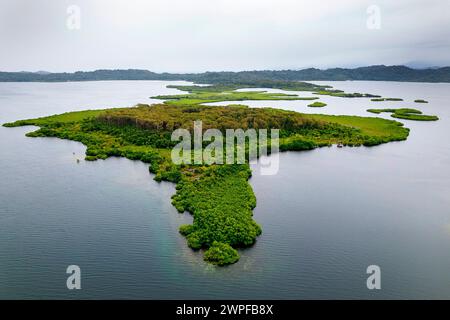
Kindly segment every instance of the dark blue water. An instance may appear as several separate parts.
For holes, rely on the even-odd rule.
[[[85,148],[79,143],[47,138],[28,138],[23,135],[34,128],[0,128],[0,298],[280,298],[287,299],[310,298],[450,298],[450,148],[447,140],[450,135],[450,85],[373,82],[335,82],[336,88],[406,98],[399,106],[414,106],[410,99],[424,98],[431,102],[426,105],[414,105],[427,113],[440,115],[441,121],[428,123],[405,121],[412,133],[407,141],[370,148],[328,148],[306,152],[281,154],[279,174],[262,177],[256,167],[251,182],[258,200],[254,218],[262,225],[263,233],[254,247],[241,251],[241,261],[223,269],[203,263],[201,254],[191,251],[177,231],[179,225],[191,221],[189,215],[179,215],[169,202],[175,186],[169,183],[155,183],[145,164],[117,158],[93,162],[75,161],[82,158]],[[165,88],[166,82],[140,81],[71,83],[0,83],[0,122],[84,109],[123,106],[149,101],[148,96],[177,92]],[[326,97],[328,105],[321,112],[369,115],[364,110],[375,105],[367,100]],[[372,264],[380,265],[382,275],[382,290],[372,292],[366,288],[366,267]],[[66,267],[72,264],[79,265],[82,271],[82,290],[66,290]],[[264,104],[308,112],[307,101],[283,103],[270,101]]]

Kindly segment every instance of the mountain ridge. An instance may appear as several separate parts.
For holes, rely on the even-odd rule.
[[[264,81],[323,81],[356,80],[391,81],[416,82],[450,82],[450,66],[437,68],[416,69],[401,65],[388,66],[384,65],[373,65],[364,67],[352,68],[331,68],[327,69],[309,68],[297,70],[290,69],[284,70],[259,70],[234,72],[230,71],[211,71],[200,73],[156,73],[148,70],[140,69],[100,69],[92,71],[77,71],[72,73],[62,72],[57,73],[43,72],[0,72],[0,82],[50,82],[83,81],[122,80],[183,80],[198,83],[242,83]]]

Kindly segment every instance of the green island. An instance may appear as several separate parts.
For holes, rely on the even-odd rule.
[[[417,99],[413,101],[416,103],[427,103],[429,102],[423,99]]]
[[[328,104],[318,101],[315,102],[307,105],[309,106],[307,107],[324,107]]]
[[[177,86],[173,85],[168,87],[188,92],[188,94],[166,95],[157,95],[150,98],[164,100],[165,104],[179,106],[194,105],[227,101],[261,100],[315,100],[319,97],[300,97],[296,94],[276,93],[269,93],[265,91],[236,91],[240,89],[247,88],[247,86],[239,85],[223,85],[201,86],[196,85],[190,86]],[[312,87],[298,85],[295,90],[302,91],[308,91],[322,88],[320,87],[312,86]],[[290,86],[284,90],[293,90]]]
[[[350,146],[373,146],[394,141],[406,140],[410,131],[401,122],[374,117],[344,116],[309,114],[270,108],[250,108],[242,105],[216,106],[201,105],[206,101],[232,101],[236,96],[228,100],[228,94],[218,96],[218,92],[225,92],[247,99],[248,95],[255,98],[297,99],[293,96],[255,92],[233,92],[244,85],[216,85],[207,87],[199,86],[182,86],[181,90],[189,91],[189,95],[158,96],[168,102],[153,105],[141,104],[134,107],[72,112],[3,124],[6,128],[30,125],[39,126],[38,130],[28,133],[27,137],[56,137],[81,142],[87,147],[85,160],[91,161],[113,157],[125,157],[132,160],[139,160],[149,164],[149,169],[156,181],[168,181],[176,183],[176,192],[172,198],[172,203],[179,212],[189,212],[193,217],[193,224],[180,226],[179,232],[186,237],[188,246],[195,250],[204,250],[204,260],[220,266],[234,263],[239,260],[238,248],[252,246],[263,230],[253,218],[253,210],[256,205],[256,198],[248,181],[252,173],[246,157],[246,164],[217,164],[205,165],[185,164],[175,165],[171,159],[171,150],[179,142],[170,140],[173,129],[184,128],[192,132],[194,120],[203,120],[203,129],[216,128],[223,132],[227,129],[280,129],[279,151],[302,151],[335,144]],[[297,82],[293,84],[282,84],[295,90],[318,91],[318,86]]]
[[[436,121],[440,119],[437,116],[433,115],[424,115],[420,110],[409,108],[400,108],[396,109],[389,108],[385,109],[367,109],[367,111],[375,114],[379,114],[383,112],[391,113],[391,116],[395,118],[410,120],[421,121]]]

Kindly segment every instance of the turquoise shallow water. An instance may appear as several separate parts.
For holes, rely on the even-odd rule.
[[[257,165],[250,181],[258,199],[255,218],[262,226],[264,232],[254,247],[241,251],[241,262],[221,269],[205,264],[199,254],[191,251],[177,231],[179,225],[191,221],[189,215],[179,215],[169,202],[175,185],[154,182],[145,164],[117,158],[93,162],[75,161],[82,158],[85,148],[79,143],[47,138],[27,138],[23,135],[33,128],[0,128],[0,298],[181,298],[185,299],[206,298],[450,298],[450,148],[447,139],[450,135],[450,84],[429,84],[374,82],[335,82],[330,84],[340,89],[404,98],[405,102],[380,104],[364,99],[321,98],[329,105],[319,110],[306,107],[308,101],[268,102],[248,102],[255,106],[273,106],[305,112],[370,115],[364,111],[369,107],[414,106],[430,114],[437,114],[442,120],[431,123],[405,121],[412,133],[407,141],[370,148],[327,148],[306,152],[280,154],[280,172],[273,176],[260,176]],[[0,123],[74,110],[132,105],[139,102],[149,102],[148,96],[177,92],[164,86],[169,82],[147,81],[109,81],[74,83],[0,83]],[[374,292],[366,289],[366,267],[372,264],[380,265],[382,274],[382,290]],[[67,291],[65,268],[71,264],[80,265],[82,272],[82,290]],[[431,102],[424,105],[411,103],[418,97]]]

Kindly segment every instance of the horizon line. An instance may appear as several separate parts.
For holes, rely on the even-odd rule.
[[[113,69],[103,68],[87,70],[67,71],[60,71],[56,72],[44,70],[40,69],[35,71],[22,70],[18,71],[8,71],[0,70],[0,73],[30,73],[34,74],[38,73],[42,73],[42,75],[63,73],[68,74],[72,74],[80,72],[112,71],[128,71],[132,70],[139,71],[146,71],[151,72],[157,74],[192,74],[215,73],[228,73],[251,72],[259,72],[270,71],[274,72],[291,71],[300,71],[312,69],[322,71],[337,69],[343,69],[352,70],[364,68],[377,67],[401,67],[408,68],[414,70],[434,70],[446,68],[450,68],[450,65],[441,66],[419,67],[412,67],[407,65],[401,64],[388,65],[380,64],[374,65],[369,65],[353,67],[332,67],[324,68],[312,67],[298,68],[276,69],[250,69],[235,71],[229,70],[207,71],[179,72],[174,72],[162,71],[158,72],[149,70],[151,69],[129,68],[125,68]]]

